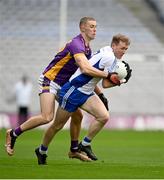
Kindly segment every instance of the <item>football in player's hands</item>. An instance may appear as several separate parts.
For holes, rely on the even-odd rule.
[[[129,67],[128,69],[127,64],[127,62],[125,65],[125,62],[119,61],[118,60],[115,67],[115,71],[113,71],[117,73],[120,80],[125,78],[127,75]]]
[[[129,65],[129,64],[124,61],[118,61],[116,65],[116,67],[115,72],[119,74],[118,75],[120,80],[121,85],[123,83],[127,83],[131,76],[132,70]]]

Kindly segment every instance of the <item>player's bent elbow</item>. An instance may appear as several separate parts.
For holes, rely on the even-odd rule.
[[[102,87],[104,88],[108,88],[110,87],[106,84],[103,84]]]
[[[110,88],[116,86],[114,84],[109,81],[109,80],[104,78],[102,82],[102,87],[105,88]]]

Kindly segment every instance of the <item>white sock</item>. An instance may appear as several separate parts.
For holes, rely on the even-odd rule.
[[[83,140],[82,143],[83,146],[88,146],[92,143],[88,142],[87,142]]]

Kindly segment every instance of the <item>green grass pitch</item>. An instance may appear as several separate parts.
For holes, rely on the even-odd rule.
[[[145,132],[129,131],[103,130],[100,134],[99,133],[92,143],[92,148],[100,160],[93,162],[82,162],[76,159],[69,159],[67,155],[70,145],[69,130],[63,130],[57,134],[56,138],[49,147],[48,160],[48,165],[42,166],[37,165],[36,158],[34,154],[34,150],[40,143],[44,132],[40,130],[35,130],[29,131],[20,136],[16,144],[14,156],[10,157],[5,153],[4,145],[5,143],[5,130],[1,129],[0,132],[0,178],[3,179],[64,179],[151,179],[149,178],[160,179],[164,178],[164,132],[160,131],[149,131]],[[86,131],[82,131],[81,138],[85,135]]]

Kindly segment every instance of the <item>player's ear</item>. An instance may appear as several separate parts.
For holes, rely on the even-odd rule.
[[[111,48],[114,49],[115,49],[116,44],[114,42],[111,44]]]
[[[85,32],[85,29],[83,28],[81,28],[81,32]]]
[[[83,24],[80,25],[80,30],[81,32],[85,32],[85,25]]]

